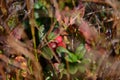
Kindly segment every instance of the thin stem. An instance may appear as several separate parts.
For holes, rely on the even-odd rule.
[[[69,63],[66,59],[66,63],[67,71],[67,80],[70,80],[69,68]]]
[[[31,11],[28,12],[30,12],[29,16],[30,22],[30,26],[33,40],[34,52],[37,62],[38,60],[37,52],[36,48],[36,44],[35,31],[35,27],[36,23],[35,25],[34,12],[34,4],[33,6],[34,2],[33,0],[28,1],[30,0],[27,0],[27,9]],[[29,3],[30,3],[30,4],[29,5]],[[31,5],[31,6],[30,7],[30,5]]]

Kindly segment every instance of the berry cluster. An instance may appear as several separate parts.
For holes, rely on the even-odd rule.
[[[49,45],[54,51],[57,47],[62,47],[66,48],[66,45],[63,41],[63,37],[62,36],[58,36],[53,40],[55,41],[50,42]]]

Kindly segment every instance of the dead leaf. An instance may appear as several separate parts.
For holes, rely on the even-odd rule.
[[[82,19],[81,18],[81,23],[79,25],[79,30],[78,28],[79,31],[84,37],[86,41],[86,42],[91,43],[96,41],[98,37],[98,35],[97,30],[93,27],[90,26],[88,22],[87,22]]]
[[[0,8],[4,16],[5,15],[6,17],[7,13],[7,6],[5,0],[1,0],[0,3]]]

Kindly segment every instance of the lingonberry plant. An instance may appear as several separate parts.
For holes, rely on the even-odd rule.
[[[120,0],[0,0],[0,80],[119,80],[120,78],[120,21],[120,6],[119,8]]]

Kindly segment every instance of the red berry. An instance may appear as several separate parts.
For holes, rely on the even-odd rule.
[[[57,46],[58,45],[54,42],[50,42],[49,45],[51,48],[56,48]]]
[[[63,42],[61,42],[57,44],[58,47],[62,47],[66,48],[66,44]]]
[[[63,40],[62,36],[58,36],[58,38],[57,36],[55,40],[57,44],[58,43],[59,43],[63,41]]]

